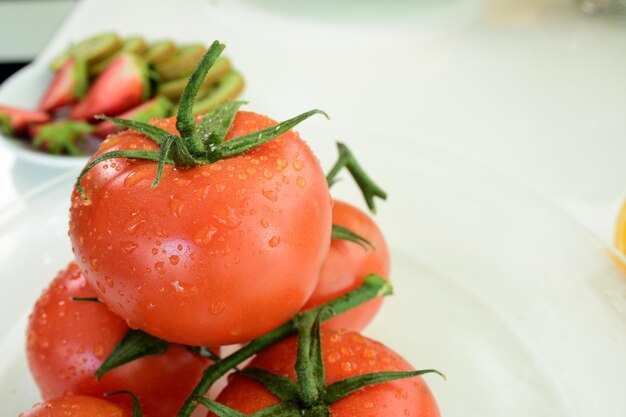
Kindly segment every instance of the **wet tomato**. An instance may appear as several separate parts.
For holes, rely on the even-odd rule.
[[[439,417],[438,407],[430,390],[421,377],[414,377],[369,386],[356,391],[330,405],[330,416],[335,417],[396,417],[400,416],[421,417]],[[396,353],[382,344],[352,332],[327,330],[322,332],[322,354],[324,362],[326,385],[351,377],[376,372],[413,370],[410,364]],[[279,399],[260,384],[243,376],[233,375],[227,386],[218,397],[217,401],[246,415],[279,403]],[[297,353],[297,337],[291,337],[280,342],[259,353],[249,366],[266,370],[295,381],[296,379],[295,365]],[[210,417],[215,416],[209,412]]]
[[[349,204],[335,200],[332,211],[332,218],[333,224],[345,227],[356,233],[370,242],[373,247],[367,246],[363,247],[353,242],[337,239],[332,240],[330,249],[322,268],[318,284],[303,310],[317,306],[346,293],[360,286],[365,276],[372,272],[388,279],[390,267],[389,252],[384,238],[381,231],[373,220],[365,213],[359,209]],[[354,331],[360,331],[371,321],[381,306],[383,297],[379,297],[334,318],[324,324],[337,330],[343,328]]]
[[[331,221],[331,201],[324,175],[315,156],[295,132],[289,131],[267,143],[237,156],[186,169],[167,164],[158,187],[150,188],[157,171],[156,162],[121,158],[108,160],[95,166],[80,182],[88,197],[84,200],[75,190],[70,211],[70,235],[77,262],[98,295],[113,311],[126,319],[131,327],[137,327],[165,340],[193,345],[222,345],[249,341],[287,321],[303,306],[317,283],[319,272],[330,243]],[[119,149],[137,149],[156,150],[159,146],[141,134],[129,130],[107,138],[96,155]],[[249,112],[238,112],[225,140],[276,125],[270,118]],[[175,132],[174,119],[153,122],[162,128]]]
[[[131,411],[125,407],[105,400],[93,397],[76,395],[57,398],[43,403],[37,404],[30,410],[20,415],[20,417],[131,417]]]
[[[96,380],[94,373],[129,329],[124,320],[115,315],[102,303],[90,301],[72,301],[73,297],[95,297],[96,293],[87,284],[77,265],[72,262],[66,270],[61,272],[39,298],[29,319],[27,338],[27,357],[31,372],[45,400],[71,394],[101,396],[105,393],[123,390],[131,391],[138,396],[146,417],[171,417],[175,414],[197,382],[209,361],[181,346],[173,345],[164,354],[146,356],[109,371],[100,381]],[[129,395],[112,396],[109,400],[130,406]]]

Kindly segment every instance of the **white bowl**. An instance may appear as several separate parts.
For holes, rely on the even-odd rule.
[[[36,61],[15,73],[0,86],[0,105],[13,106],[32,110],[36,109],[40,99],[54,76],[46,66]],[[7,136],[0,133],[0,140],[8,150],[14,153],[16,157],[37,165],[59,168],[75,168],[84,166],[90,156],[75,156],[50,154],[33,147],[28,140]],[[87,149],[95,149],[95,139],[90,139],[86,145]]]

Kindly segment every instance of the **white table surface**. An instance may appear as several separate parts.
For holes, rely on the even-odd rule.
[[[368,131],[404,140],[403,145],[424,144],[480,163],[546,198],[610,243],[617,211],[626,193],[626,137],[626,53],[626,19],[589,18],[580,14],[571,0],[444,0],[423,2],[347,0],[338,6],[331,1],[241,0],[222,1],[84,0],[79,3],[37,59],[46,63],[69,42],[103,30],[116,30],[123,34],[142,34],[150,39],[172,38],[180,42],[219,39],[227,44],[227,53],[246,76],[248,84],[244,97],[252,103],[247,107],[279,119],[313,108],[322,108],[332,116],[332,122],[310,121],[314,124],[330,123],[339,130],[356,133],[342,138],[358,153],[359,132]],[[0,160],[0,209],[62,171],[21,162],[1,147]],[[381,151],[381,158],[392,158],[397,149]]]

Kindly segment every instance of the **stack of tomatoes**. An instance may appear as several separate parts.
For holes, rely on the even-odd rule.
[[[219,359],[222,345],[244,345],[271,332],[298,314],[357,288],[369,272],[386,277],[389,272],[389,255],[381,231],[367,214],[346,203],[331,199],[328,182],[313,152],[292,129],[245,152],[193,166],[180,166],[165,151],[165,164],[143,157],[166,146],[133,129],[108,136],[92,159],[94,165],[80,176],[80,189],[73,192],[69,230],[75,261],[57,276],[38,301],[29,319],[27,350],[30,369],[46,403],[37,406],[23,416],[130,416],[131,405],[139,405],[145,417],[174,417],[186,401],[207,367]],[[326,384],[371,372],[412,370],[410,365],[386,346],[357,334],[373,317],[382,302],[379,297],[330,320],[323,326],[321,340]],[[330,405],[331,416],[372,415],[438,416],[437,405],[423,380],[418,377],[364,387]],[[238,375],[230,378],[216,402],[249,415],[279,402],[279,396],[256,381]],[[259,353],[250,366],[264,369],[291,380],[298,380],[294,366],[298,350],[296,336],[279,341]],[[269,118],[252,112],[239,111],[226,121],[222,143],[236,147],[241,139],[281,127]],[[115,351],[134,337],[153,344],[150,352],[104,373],[98,372]],[[184,143],[180,119],[154,119],[150,124]],[[360,241],[333,239],[331,233],[336,225],[352,232]],[[222,120],[219,108],[205,117]],[[195,412],[205,416],[208,411],[199,405]],[[116,157],[127,150],[137,157]]]

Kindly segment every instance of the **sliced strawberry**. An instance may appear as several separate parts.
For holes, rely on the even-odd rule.
[[[68,59],[55,76],[52,82],[43,96],[39,105],[39,109],[43,111],[50,111],[73,103],[79,99],[81,99],[86,95],[88,81],[86,65],[85,61],[80,58],[73,57]]]
[[[118,118],[132,120],[142,122],[147,122],[153,118],[163,118],[169,116],[173,107],[172,103],[164,97],[158,96],[124,113],[117,116]],[[107,120],[97,124],[95,134],[98,136],[103,138],[110,134],[123,129],[118,127],[114,122]]]
[[[56,154],[82,155],[84,153],[78,148],[77,143],[84,140],[86,134],[93,132],[94,127],[87,123],[75,121],[62,121],[60,122],[55,122],[39,126],[33,129],[33,133],[36,133],[32,142],[33,146],[37,147],[49,153]]]
[[[122,54],[111,62],[96,79],[88,92],[86,97],[73,108],[70,114],[71,118],[77,120],[92,120],[95,115],[103,114],[109,116],[121,114],[125,111],[138,105],[150,96],[150,81],[148,65],[140,58],[131,54]]]
[[[45,112],[35,111],[0,105],[0,132],[10,136],[24,132],[30,124],[40,123],[44,123],[51,120],[51,116]]]

